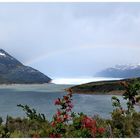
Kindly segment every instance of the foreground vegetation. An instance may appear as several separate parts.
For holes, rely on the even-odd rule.
[[[134,106],[139,100],[138,94],[140,87],[139,82],[130,83],[124,82],[122,84],[125,89],[123,96],[127,101],[127,109],[123,108],[119,99],[114,96],[112,99],[112,104],[114,108],[111,114],[111,119],[104,119],[97,116],[90,117],[85,114],[81,113],[76,113],[72,111],[73,106],[72,101],[72,93],[70,89],[68,93],[65,97],[64,95],[62,99],[58,98],[54,103],[58,107],[57,111],[50,122],[49,122],[44,114],[37,113],[35,109],[31,109],[27,105],[23,105],[19,104],[18,106],[24,110],[26,114],[27,118],[14,118],[7,116],[6,123],[2,124],[2,118],[0,121],[0,137],[4,138],[27,137],[38,138],[40,137],[45,138],[43,137],[54,138],[92,138],[90,137],[97,138],[123,138],[140,137],[140,112],[135,112]]]

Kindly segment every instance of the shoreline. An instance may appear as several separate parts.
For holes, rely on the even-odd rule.
[[[106,92],[101,92],[103,93],[99,92],[93,91],[95,92],[91,91],[75,91],[70,88],[64,90],[67,92],[69,92],[70,89],[73,95],[74,94],[83,94],[96,95],[124,95],[122,94],[126,91],[122,90],[117,90]]]
[[[3,85],[1,82],[0,86],[1,86],[5,85],[3,86],[8,85],[37,85],[50,84],[55,84],[53,83],[11,83],[7,84],[3,83]]]

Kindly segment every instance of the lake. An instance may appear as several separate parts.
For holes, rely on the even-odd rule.
[[[43,113],[44,113],[49,120],[52,117],[56,110],[56,106],[54,104],[54,100],[66,94],[67,93],[63,90],[66,88],[70,87],[72,85],[66,85],[46,84],[41,84],[39,85],[1,85],[0,88],[0,116],[4,118],[8,115],[16,117],[21,117],[25,116],[25,113],[21,110],[22,109],[17,107],[17,104],[26,104],[30,106],[31,108],[35,108],[38,112]],[[78,112],[83,112],[87,114],[92,116],[96,114],[100,115],[102,117],[109,118],[110,116],[110,112],[111,112],[113,108],[112,109],[111,97],[114,95],[90,95],[78,94],[74,94],[73,97],[73,102],[74,106],[73,111]],[[125,103],[121,96],[117,96],[123,103],[123,107]],[[139,106],[135,107],[139,110]]]

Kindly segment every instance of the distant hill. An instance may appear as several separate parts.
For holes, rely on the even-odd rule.
[[[0,49],[0,84],[14,84],[12,83],[20,84],[25,84],[42,83],[49,83],[51,80],[51,78],[50,78],[37,70],[32,68],[28,66],[24,66],[23,64],[13,57],[6,52],[2,49]]]
[[[96,76],[105,77],[121,78],[127,78],[140,77],[140,64],[136,65],[116,65],[115,67],[109,68],[106,69],[96,74]]]
[[[75,86],[71,87],[65,90],[68,91],[70,89],[71,89],[73,93],[77,93],[90,94],[115,94],[120,95],[118,94],[123,94],[124,90],[124,86],[120,83],[126,81],[130,83],[133,82],[135,81],[133,80],[137,80],[140,81],[140,78],[132,78],[130,79],[116,80],[108,81],[92,82],[88,83]]]

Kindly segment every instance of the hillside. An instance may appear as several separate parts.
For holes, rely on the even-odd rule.
[[[121,82],[125,82],[126,81],[132,83],[130,82],[134,82],[134,80],[136,80],[140,81],[140,78],[132,78],[130,79],[116,80],[108,81],[92,82],[88,83],[75,86],[72,87],[68,89],[65,90],[67,90],[71,89],[73,93],[77,93],[90,94],[116,94],[120,95],[118,94],[123,94],[124,90],[124,88],[121,83]]]
[[[116,65],[115,67],[111,67],[101,71],[96,74],[96,76],[103,77],[107,77],[122,78],[127,78],[140,77],[140,64],[130,65],[131,64],[127,65]]]
[[[12,83],[20,84],[26,84],[43,83],[49,83],[51,80],[51,78],[50,78],[37,70],[32,68],[28,66],[23,65],[23,64],[13,57],[6,52],[4,50],[0,49],[0,84],[14,84]]]

